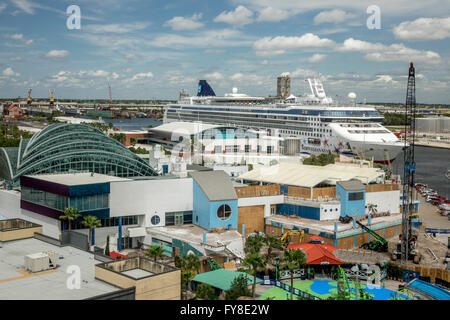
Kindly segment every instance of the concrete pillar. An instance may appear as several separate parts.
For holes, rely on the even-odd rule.
[[[242,233],[241,231],[243,237],[244,235],[245,237],[245,224],[242,224]]]
[[[203,244],[206,244],[206,232],[203,232]]]
[[[122,250],[122,217],[119,217],[118,220],[118,242],[117,246],[119,252],[120,251]]]

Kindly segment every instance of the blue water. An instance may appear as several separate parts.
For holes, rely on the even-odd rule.
[[[446,290],[436,286],[430,283],[417,279],[407,286],[413,288],[411,289],[416,289],[438,300],[450,300],[450,292]]]
[[[315,280],[313,284],[310,287],[311,290],[319,294],[330,294],[332,289],[336,289],[337,285],[336,281],[326,280]],[[364,289],[370,294],[374,295],[374,300],[388,300],[392,297],[391,294],[394,294],[394,291],[388,289],[375,287],[370,289],[365,284],[361,284]],[[404,298],[408,298],[404,295],[398,295]],[[352,291],[353,295],[354,298],[354,291]]]
[[[109,122],[113,123],[114,127],[125,131],[130,130],[147,130],[150,126],[154,127],[158,126],[162,124],[162,122],[157,120],[154,118],[139,118],[123,119],[119,118],[115,119],[111,118],[104,118],[103,120],[107,125]]]

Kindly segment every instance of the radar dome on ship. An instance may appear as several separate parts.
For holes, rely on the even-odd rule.
[[[348,98],[354,100],[352,99],[356,99],[356,93],[352,92],[351,91],[348,95]]]
[[[238,92],[238,88],[237,87],[233,87],[232,89],[232,93],[236,94]]]

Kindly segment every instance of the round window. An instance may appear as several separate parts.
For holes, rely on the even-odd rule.
[[[151,223],[154,225],[156,225],[160,223],[160,217],[157,215],[155,215],[151,217]]]
[[[232,214],[232,210],[230,206],[226,204],[223,204],[218,208],[217,213],[218,218],[222,220],[227,220],[230,216]]]

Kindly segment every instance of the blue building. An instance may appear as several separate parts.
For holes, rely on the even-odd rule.
[[[230,229],[237,229],[238,221],[238,198],[231,181],[228,175],[223,170],[214,171],[192,172],[190,174],[193,179],[193,223],[207,230],[222,227]]]
[[[336,187],[336,195],[339,200],[340,198],[341,210],[341,216],[350,216],[361,217],[365,215],[365,186],[358,180],[351,180],[347,181],[341,181],[337,182]]]

